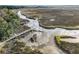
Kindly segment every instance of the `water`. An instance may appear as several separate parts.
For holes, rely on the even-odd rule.
[[[30,27],[32,29],[37,31],[36,33],[38,38],[37,38],[37,40],[39,44],[44,44],[47,43],[47,46],[43,48],[45,48],[43,52],[45,51],[46,52],[49,53],[51,49],[51,53],[65,53],[60,49],[56,45],[55,41],[54,41],[54,36],[61,36],[64,35],[64,36],[73,36],[73,37],[79,38],[79,30],[66,30],[66,29],[62,29],[62,28],[55,28],[55,29],[46,29],[40,26],[39,26],[38,18],[36,18],[36,20],[33,19],[30,19],[25,16],[21,14],[21,11],[18,11],[17,15],[18,14],[18,15],[22,19],[28,20],[29,22],[25,24],[27,26]],[[47,48],[46,47],[51,47],[49,49]],[[45,49],[48,49],[48,50],[45,51]],[[38,31],[40,31],[40,33]],[[75,40],[74,41],[75,42]],[[48,43],[47,43],[48,42]]]

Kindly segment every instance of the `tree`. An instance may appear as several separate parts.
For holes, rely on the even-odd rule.
[[[12,34],[17,30],[15,29],[18,29],[20,25],[20,21],[18,16],[14,13],[13,14],[12,10],[8,9],[3,8],[5,9],[1,9],[0,12],[1,10],[0,14],[1,12],[0,23],[0,41],[6,39]]]
[[[8,23],[1,17],[0,18],[0,39],[1,41],[4,37],[5,38],[9,36],[7,29],[8,27]]]

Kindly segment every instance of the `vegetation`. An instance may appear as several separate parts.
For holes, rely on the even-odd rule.
[[[61,42],[61,37],[60,36],[56,36],[55,38],[58,44],[62,43]]]
[[[2,6],[0,6],[0,9],[5,8],[11,9],[15,9],[24,8],[26,6],[12,6],[6,5],[8,6],[4,5]]]
[[[61,49],[67,53],[72,54],[79,54],[79,43],[71,43],[63,41],[60,42],[62,43],[57,46],[61,47]]]
[[[0,13],[0,42],[1,42],[7,39],[12,35],[18,30],[20,26],[20,22],[19,17],[11,10],[13,9],[7,8],[1,8]],[[41,54],[41,53],[38,49],[27,46],[26,45],[24,42],[20,42],[20,41],[13,39],[15,40],[11,40],[11,42],[8,42],[4,45],[6,46],[0,47],[0,53],[11,53],[18,54],[25,53],[28,54],[26,53],[31,54],[39,54],[37,53]]]
[[[56,42],[59,48],[65,52],[71,54],[78,54],[79,52],[79,43],[73,43],[67,42],[60,40],[63,38],[72,38],[72,39],[76,37],[64,36],[57,36],[55,37],[56,41]]]
[[[27,46],[26,45],[25,43],[17,40],[15,40],[15,42],[10,43],[12,42],[10,42],[5,45],[0,51],[0,53],[9,53],[12,54],[10,53],[15,54],[42,54],[38,49]]]
[[[12,10],[5,8],[3,9],[1,9],[0,12],[0,41],[4,41],[3,40],[8,38],[10,35],[14,33],[19,26],[20,25],[20,21],[18,16],[14,13],[13,14]]]

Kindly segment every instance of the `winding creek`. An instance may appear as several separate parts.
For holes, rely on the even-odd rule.
[[[46,45],[44,48],[40,49],[43,53],[57,53],[55,54],[60,53],[62,54],[66,52],[64,52],[59,48],[57,46],[54,39],[55,36],[69,36],[76,37],[76,39],[63,39],[61,40],[73,43],[78,43],[79,41],[79,30],[69,30],[61,28],[49,29],[44,28],[39,25],[38,19],[37,17],[34,21],[34,19],[30,19],[25,16],[21,14],[21,11],[18,11],[17,15],[22,19],[30,21],[24,25],[27,26],[36,31],[35,33],[37,36],[37,44],[38,46],[43,44],[47,44]]]

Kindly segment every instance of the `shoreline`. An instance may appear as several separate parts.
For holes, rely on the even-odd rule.
[[[39,25],[44,28],[46,29],[50,29],[61,28],[71,30],[79,30],[79,26],[77,27],[78,26],[72,27],[73,26],[68,27],[62,26],[46,26],[40,23]]]

